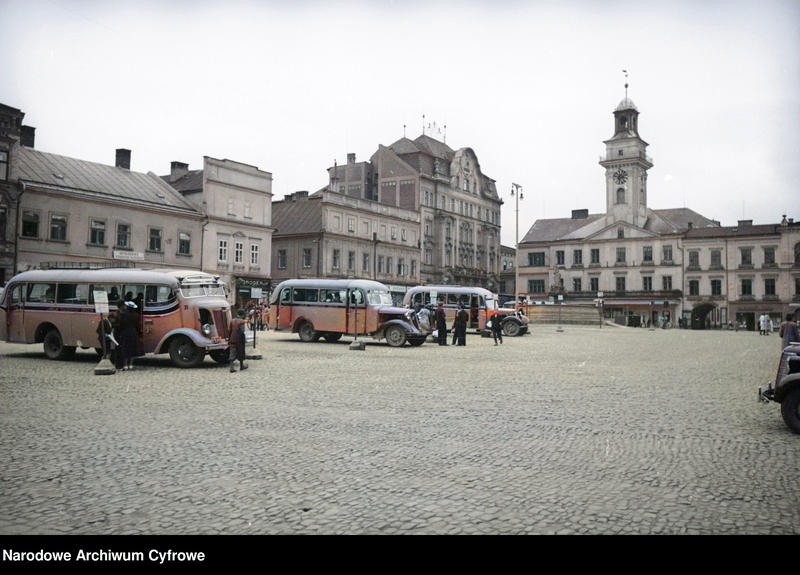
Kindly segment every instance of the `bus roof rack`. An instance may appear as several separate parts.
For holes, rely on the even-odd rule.
[[[118,268],[135,268],[135,262],[120,261],[118,262],[43,262],[38,265],[36,269],[95,269]]]

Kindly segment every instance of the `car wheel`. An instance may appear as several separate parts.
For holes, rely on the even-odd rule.
[[[328,342],[332,343],[336,342],[340,340],[342,336],[342,334],[338,333],[329,333],[324,335],[324,339]]]
[[[384,336],[388,344],[393,347],[400,347],[404,345],[406,341],[406,337],[405,330],[401,327],[397,325],[392,325],[385,330]]]
[[[304,321],[299,327],[298,332],[301,341],[308,342],[316,341],[320,338],[315,332],[312,324],[308,321]]]
[[[421,346],[424,342],[425,344],[425,338],[416,338],[414,339],[409,339],[408,341],[411,346],[416,347]]]
[[[800,387],[797,387],[789,392],[783,399],[781,406],[781,414],[787,426],[796,434],[800,434]]]
[[[208,352],[213,361],[219,364],[225,364],[229,363],[229,350],[225,349],[219,349]]]
[[[63,360],[71,358],[75,352],[75,347],[64,346],[62,337],[57,329],[53,329],[45,335],[43,343],[44,351],[45,354],[48,359],[57,360]]]
[[[511,320],[512,321],[506,321],[503,325],[503,333],[508,337],[515,337],[519,335],[521,329],[520,324],[515,321]]]
[[[169,347],[169,352],[171,361],[176,367],[185,368],[194,367],[203,361],[205,354],[205,349],[199,348],[193,343],[191,339],[185,336],[180,336],[172,340]]]

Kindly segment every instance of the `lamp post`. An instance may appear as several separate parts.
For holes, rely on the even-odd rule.
[[[510,195],[515,198],[515,217],[516,221],[515,236],[515,255],[518,256],[519,244],[519,237],[518,239],[519,231],[519,201],[523,199],[522,186],[512,183],[512,187]],[[519,301],[518,268],[517,264],[517,271],[515,281],[515,305],[519,305]]]

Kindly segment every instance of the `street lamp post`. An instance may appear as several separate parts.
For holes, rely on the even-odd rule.
[[[524,199],[523,198],[522,186],[512,183],[512,187],[510,195],[515,198],[515,217],[516,221],[515,236],[515,256],[518,256],[519,246],[519,201]],[[518,282],[519,277],[518,274],[518,270],[519,266],[517,265],[515,284],[515,305],[519,305],[519,291],[520,293]]]

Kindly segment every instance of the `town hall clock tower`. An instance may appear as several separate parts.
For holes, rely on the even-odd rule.
[[[638,131],[638,108],[627,96],[628,85],[625,83],[626,95],[614,110],[615,124],[615,132],[613,137],[606,141],[606,155],[599,162],[606,170],[607,215],[612,216],[614,222],[625,222],[637,227],[643,227],[647,218],[647,171],[653,166],[651,158],[646,155],[647,143],[640,138]]]

